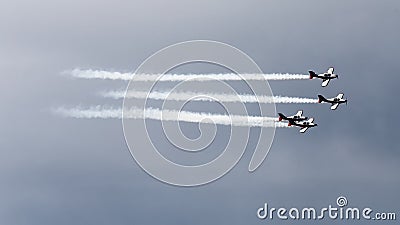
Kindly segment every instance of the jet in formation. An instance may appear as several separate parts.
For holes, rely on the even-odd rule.
[[[343,93],[339,93],[336,97],[330,98],[328,98],[328,99],[321,95],[318,95],[318,102],[321,103],[330,103],[331,105],[331,107],[329,107],[333,110],[336,110],[340,104],[346,103],[346,106],[348,100],[343,98],[344,94]]]
[[[303,112],[303,110],[299,110],[295,115],[286,117],[284,114],[280,113],[278,113],[279,117],[279,121],[285,120],[290,121],[301,121],[306,120],[309,118],[302,116]]]
[[[327,70],[327,72],[320,74],[316,74],[315,72],[311,70],[309,71],[310,79],[316,78],[321,79],[323,81],[321,86],[324,87],[325,87],[329,84],[330,80],[334,79],[338,79],[340,77],[336,74],[334,74],[334,69],[335,68],[331,67]]]

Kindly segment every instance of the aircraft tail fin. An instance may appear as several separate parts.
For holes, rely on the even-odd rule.
[[[283,119],[285,120],[288,118],[281,113],[278,113],[279,117],[279,121],[282,121]]]
[[[288,126],[296,125],[296,121],[293,120],[288,118],[287,121],[288,119]]]
[[[317,75],[314,71],[309,70],[311,71],[309,71],[310,79],[314,79],[312,78],[317,77]]]
[[[328,100],[326,98],[321,95],[318,95],[318,103],[326,102]]]

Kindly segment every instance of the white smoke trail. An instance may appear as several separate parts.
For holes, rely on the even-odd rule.
[[[214,101],[215,98],[221,102],[232,102],[255,103],[311,103],[318,103],[318,99],[295,97],[273,96],[257,96],[246,94],[236,94],[238,95],[215,93],[209,93],[187,92],[162,92],[154,91],[149,93],[142,91],[128,91],[126,94],[126,98],[130,98],[145,99],[143,98],[158,100],[167,100],[165,99],[176,101],[185,101],[189,99],[193,101]],[[125,94],[125,91],[111,91],[105,92],[100,94],[104,97],[108,97],[116,99],[124,98]],[[199,97],[192,98],[197,95]]]
[[[151,108],[147,108],[144,115],[143,109],[136,108],[132,108],[128,111],[126,111],[124,117],[132,119],[149,119],[167,121],[179,121],[197,123],[203,123],[238,126],[251,127],[288,127],[286,123],[278,122],[277,118],[271,117],[252,116],[234,115],[203,113],[185,111],[163,110]],[[97,119],[95,118],[106,119],[113,118],[122,119],[122,108],[104,108],[100,106],[96,106],[85,109],[79,108],[59,108],[52,110],[56,113],[67,117]]]
[[[184,81],[190,79],[198,81],[223,80],[228,80],[235,81],[244,79],[249,81],[252,80],[294,80],[309,79],[309,75],[299,74],[280,73],[264,74],[249,74],[241,74],[242,78],[238,74],[229,73],[227,74],[164,74],[158,81]],[[125,80],[129,81],[135,75],[135,81],[156,81],[161,74],[139,74],[127,73],[113,72],[98,70],[90,70],[73,69],[75,70],[63,72],[71,75],[76,78],[93,79],[100,79],[121,80]]]

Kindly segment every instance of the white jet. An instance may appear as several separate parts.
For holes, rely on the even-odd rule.
[[[307,118],[309,117],[302,116],[303,112],[303,110],[299,110],[295,115],[286,117],[283,113],[278,113],[279,117],[279,121],[286,120],[290,122],[291,121],[301,121],[309,119]]]
[[[329,103],[331,104],[331,108],[332,110],[336,110],[340,104],[346,103],[346,106],[348,100],[343,98],[344,94],[342,93],[341,93],[336,96],[336,97],[327,99],[323,96],[322,95],[318,95],[319,103],[323,103],[324,102]]]
[[[313,123],[314,119],[315,118],[311,118],[305,121],[289,121],[288,127],[289,126],[297,126],[301,128],[299,131],[300,133],[304,133],[306,132],[308,128],[317,126],[317,124]]]
[[[317,74],[313,71],[309,70],[310,79],[317,78],[322,79],[323,81],[321,86],[324,87],[326,87],[329,83],[330,80],[334,79],[338,79],[339,76],[336,74],[334,74],[334,69],[335,68],[331,67],[325,73],[321,74]]]

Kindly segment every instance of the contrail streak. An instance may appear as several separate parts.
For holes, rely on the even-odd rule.
[[[128,111],[125,111],[124,118],[137,119],[150,119],[164,121],[179,121],[197,123],[202,123],[237,126],[248,127],[288,127],[286,123],[281,122],[277,122],[277,118],[271,117],[252,116],[234,115],[203,113],[186,111],[164,110],[149,108],[147,108],[144,114],[143,109],[136,108],[132,108]],[[109,119],[113,118],[122,119],[122,108],[104,108],[100,106],[96,106],[85,109],[77,108],[59,108],[52,110],[56,113],[67,117],[95,119]]]
[[[294,80],[309,79],[309,75],[299,74],[280,73],[264,74],[241,74],[241,76],[233,73],[229,73],[225,74],[165,74],[161,77],[160,77],[159,81],[185,81],[189,79],[199,81],[222,80],[230,81],[251,80]],[[73,76],[77,78],[92,79],[115,80],[124,80],[128,81],[132,79],[133,76],[135,76],[135,81],[156,81],[161,74],[139,74],[127,73],[113,72],[98,70],[90,70],[73,69],[75,70],[63,72]]]
[[[191,101],[209,101],[232,102],[255,103],[311,103],[318,103],[318,99],[295,97],[273,96],[264,96],[266,95],[257,96],[246,94],[232,94],[210,93],[188,92],[162,92],[154,91],[149,93],[142,91],[128,91],[126,94],[126,98],[148,99],[159,100],[188,101],[187,100],[191,99]],[[125,94],[125,91],[111,91],[105,92],[100,94],[104,97],[108,97],[116,99],[124,98]]]

